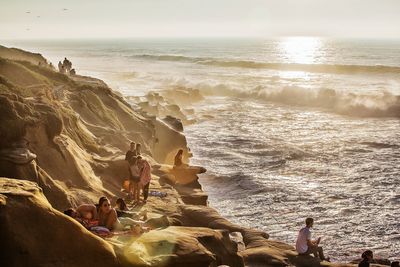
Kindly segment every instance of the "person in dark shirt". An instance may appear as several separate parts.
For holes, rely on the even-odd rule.
[[[138,156],[137,155],[136,145],[135,142],[131,142],[130,144],[130,148],[126,153],[125,160],[128,161],[134,156]]]
[[[373,260],[373,252],[371,250],[367,250],[363,252],[361,258],[362,256],[362,260],[358,265],[358,267],[368,267],[370,266],[370,262],[374,261]]]

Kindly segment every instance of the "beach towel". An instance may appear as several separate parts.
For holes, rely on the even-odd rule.
[[[149,194],[151,196],[156,196],[162,198],[167,196],[167,193],[166,192],[154,191],[150,191]]]
[[[110,230],[108,228],[100,226],[93,226],[95,227],[91,227],[90,230],[93,233],[99,236],[104,237],[110,236],[112,234]]]

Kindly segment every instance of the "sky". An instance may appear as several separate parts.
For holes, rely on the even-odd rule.
[[[356,38],[400,38],[400,0],[211,0],[65,0],[0,0],[0,39],[76,39],[87,38],[182,37],[258,37],[309,36]]]

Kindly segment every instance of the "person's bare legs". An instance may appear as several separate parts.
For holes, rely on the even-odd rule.
[[[318,246],[314,246],[314,247],[309,248],[309,250],[305,253],[308,254],[313,254],[315,258],[319,258],[321,260],[325,260],[329,261],[329,258],[325,258],[325,256],[324,256],[322,247]]]
[[[134,201],[138,203],[139,203],[140,199],[140,192],[139,185],[138,183],[134,183]]]
[[[131,180],[129,183],[128,194],[129,197],[133,197],[134,195],[133,196],[134,188],[134,184]]]
[[[319,259],[324,260],[326,259],[323,253],[323,251],[322,247],[318,246],[317,246],[313,248],[313,253],[316,258],[320,257],[319,258]]]

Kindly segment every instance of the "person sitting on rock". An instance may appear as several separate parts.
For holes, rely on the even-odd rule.
[[[150,181],[151,181],[151,167],[149,163],[144,159],[140,156],[138,156],[138,164],[140,171],[140,183],[139,185],[143,192],[143,198],[144,196],[143,203],[146,203],[148,198]]]
[[[69,74],[73,76],[76,75],[76,70],[75,69],[71,69],[69,73]]]
[[[127,161],[129,161],[133,156],[137,156],[136,148],[136,144],[135,142],[131,142],[130,145],[130,149],[126,152],[125,159]]]
[[[128,226],[132,229],[137,225],[141,226],[142,227],[146,227],[147,213],[146,209],[140,212],[134,212],[129,210],[125,202],[122,198],[118,198],[116,202],[116,204],[115,208],[118,216],[118,220],[120,221],[122,230],[123,228],[124,230],[126,226]]]
[[[145,221],[148,219],[147,214],[147,210],[142,210],[139,212],[135,212],[130,210],[127,206],[124,200],[125,199],[119,198],[116,200],[116,204],[115,208],[117,212],[118,217],[127,217],[131,218],[135,220],[141,220]]]
[[[369,267],[371,262],[373,262],[373,252],[371,250],[367,250],[363,252],[361,258],[362,256],[362,260],[358,265],[358,267]]]
[[[325,261],[329,261],[329,258],[325,258],[322,247],[319,246],[319,245],[321,238],[319,238],[316,240],[312,240],[311,238],[312,234],[310,230],[313,226],[314,221],[313,218],[307,218],[305,222],[306,226],[302,228],[299,232],[296,243],[296,249],[300,256],[301,255],[308,255],[313,254],[317,259],[318,255],[319,257],[322,261],[327,260]]]
[[[179,149],[174,159],[174,167],[182,167],[184,166],[183,159],[183,149]]]
[[[102,197],[99,199],[98,208],[98,216],[99,224],[97,225],[105,227],[111,231],[117,227],[119,223],[118,217],[115,209],[111,207],[111,204],[107,197]]]
[[[134,204],[138,204],[140,200],[140,190],[139,186],[140,178],[140,170],[138,164],[138,158],[134,156],[129,159],[129,171],[130,175],[129,180],[129,196],[134,199]]]

